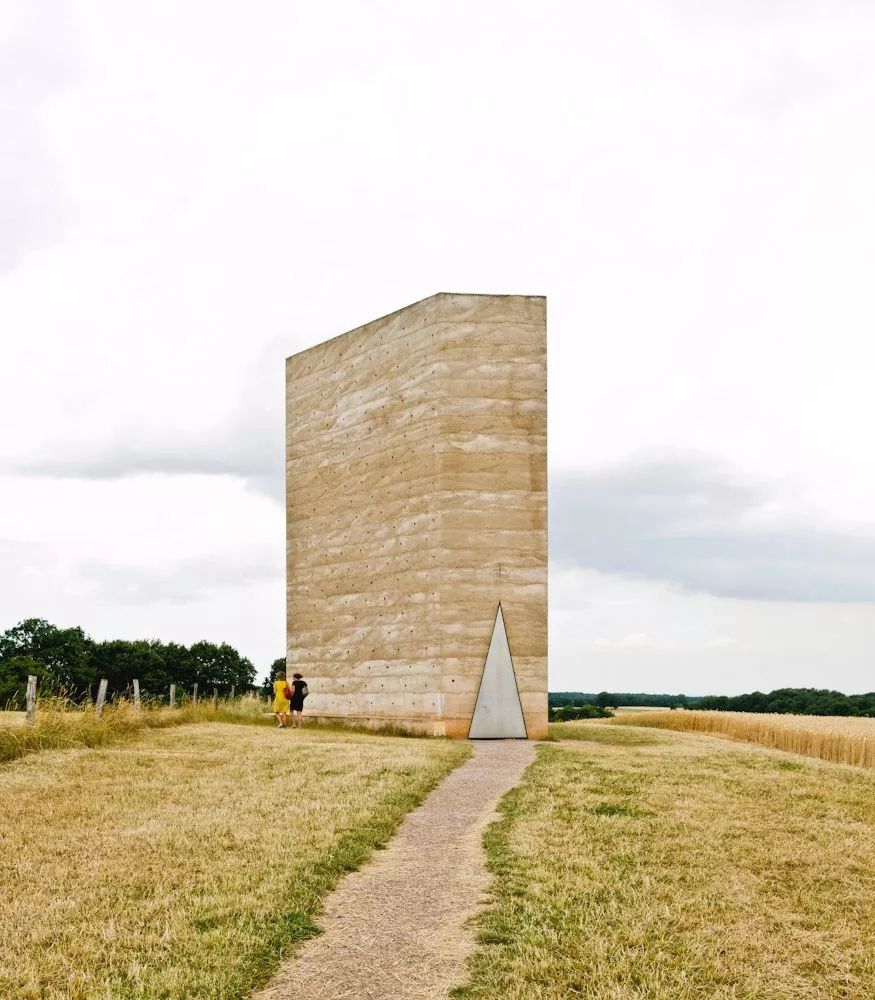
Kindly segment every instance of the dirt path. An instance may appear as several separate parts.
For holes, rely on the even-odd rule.
[[[481,840],[485,826],[494,818],[497,800],[516,783],[534,756],[534,744],[524,741],[472,742],[473,757],[455,771],[403,823],[393,841],[362,870],[348,875],[329,899],[320,924],[325,933],[305,944],[296,956],[254,1000],[440,1000],[465,978],[464,963],[473,946],[473,934],[464,925],[480,904],[488,882]]]

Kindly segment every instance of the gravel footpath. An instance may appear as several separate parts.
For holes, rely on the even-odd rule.
[[[419,808],[409,813],[385,851],[378,852],[366,867],[347,876],[328,900],[320,923],[325,933],[305,943],[295,958],[283,967],[268,987],[254,996],[258,1000],[439,1000],[465,979],[465,961],[475,941],[466,921],[478,910],[489,882],[481,840],[485,827],[494,817],[498,799],[518,782],[526,766],[534,759],[534,743],[527,741],[472,742],[473,757],[450,774]]]

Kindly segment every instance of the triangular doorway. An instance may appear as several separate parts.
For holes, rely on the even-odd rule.
[[[502,609],[499,603],[493,631],[485,663],[468,737],[472,739],[491,739],[528,738],[519,696],[513,664],[506,633]]]

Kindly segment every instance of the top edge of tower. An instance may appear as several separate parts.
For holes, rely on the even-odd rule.
[[[510,301],[514,300],[546,303],[546,295],[505,294],[450,292],[438,292],[405,305],[388,313],[370,320],[366,323],[351,329],[287,356],[287,362],[352,334],[361,333],[376,325],[384,323],[405,312],[416,308],[420,308],[431,302],[455,300],[461,302],[465,300],[482,299],[500,301]]]

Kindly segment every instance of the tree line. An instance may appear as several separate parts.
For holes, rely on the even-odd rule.
[[[592,705],[599,708],[632,707],[664,707],[668,708],[687,707],[699,707],[700,698],[681,694],[656,694],[602,691],[598,693],[570,692],[550,692],[548,696],[548,704],[552,708]]]
[[[875,692],[852,695],[825,689],[801,688],[782,688],[766,694],[758,691],[737,696],[707,696],[702,698],[695,707],[699,709],[709,710],[828,716],[852,716],[875,717]]]
[[[130,690],[134,679],[138,679],[143,697],[168,698],[170,683],[189,691],[196,682],[204,695],[217,688],[221,696],[229,694],[233,686],[238,694],[252,689],[256,671],[252,663],[227,643],[218,644],[202,641],[189,646],[152,639],[95,641],[80,627],[60,628],[42,619],[32,618],[20,622],[0,634],[0,707],[23,708],[28,675],[36,675],[41,693],[62,695],[78,702],[94,698],[99,680],[106,677],[110,695],[122,695]]]
[[[548,718],[550,722],[573,721],[584,719],[607,718],[613,717],[613,712],[609,709],[586,703],[585,704],[548,706]]]
[[[736,696],[695,696],[660,694],[604,692],[596,693],[572,692],[551,692],[548,697],[551,715],[556,718],[589,717],[584,714],[574,715],[573,709],[584,710],[591,706],[599,709],[624,707],[656,707],[761,713],[875,717],[875,693],[848,695],[833,690],[806,688],[783,688],[767,693],[757,691]]]

